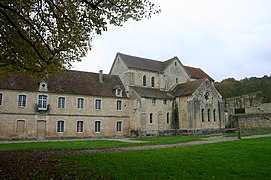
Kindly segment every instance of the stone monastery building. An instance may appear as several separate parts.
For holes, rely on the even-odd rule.
[[[224,108],[221,96],[214,87],[213,79],[200,69],[183,65],[176,56],[164,62],[117,53],[109,74],[87,72],[67,70],[43,79],[28,77],[22,75],[14,76],[7,76],[0,80],[0,139],[46,139],[69,138],[114,137],[133,137],[153,135],[163,135],[178,134],[183,132],[198,133],[217,131],[225,128],[224,117]]]

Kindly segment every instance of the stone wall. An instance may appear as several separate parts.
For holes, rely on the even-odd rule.
[[[237,128],[239,122],[239,127],[242,128],[266,128],[271,127],[271,113],[261,113],[257,114],[245,114],[233,115],[231,116],[232,118],[230,122],[231,122],[231,127],[233,128]]]

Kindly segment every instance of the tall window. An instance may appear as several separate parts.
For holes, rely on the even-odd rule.
[[[153,113],[150,113],[150,117],[149,122],[152,123],[153,121]]]
[[[163,100],[163,104],[166,105],[167,105],[167,100]]]
[[[83,132],[83,121],[77,121],[77,132]]]
[[[64,132],[64,121],[57,121],[57,132]]]
[[[122,108],[122,101],[118,100],[117,103],[117,110],[121,110]]]
[[[62,108],[61,109],[65,108],[65,97],[58,97],[58,108]]]
[[[82,109],[84,106],[84,99],[82,98],[78,98],[77,103],[77,108],[78,108]]]
[[[47,95],[39,95],[38,98],[38,108],[41,109],[47,109]]]
[[[210,109],[208,109],[207,112],[208,118],[208,122],[210,122]]]
[[[101,100],[100,99],[96,99],[95,104],[95,109],[99,110],[100,108],[101,110]]]
[[[156,105],[156,98],[152,98],[151,100],[153,105]]]
[[[177,84],[179,80],[177,79],[179,78],[176,78],[176,82]]]
[[[123,122],[119,121],[117,123],[117,132],[121,132],[122,130],[122,123]]]
[[[154,87],[155,85],[155,78],[153,76],[151,79],[151,87]]]
[[[95,121],[95,132],[97,133],[101,132],[101,121]]]
[[[146,86],[146,75],[144,75],[143,78],[143,86]]]
[[[216,110],[214,108],[213,113],[213,119],[215,123],[216,121]]]
[[[167,113],[167,125],[169,122],[169,117],[170,119],[169,114],[169,113]]]
[[[202,123],[203,121],[204,123],[204,109],[202,107],[201,112]]]
[[[26,95],[19,95],[18,98],[18,107],[25,107],[26,105]]]
[[[3,101],[3,95],[4,94],[0,93],[0,105],[2,105]]]

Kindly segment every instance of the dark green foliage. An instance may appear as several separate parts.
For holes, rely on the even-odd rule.
[[[215,86],[224,99],[228,98],[242,95],[257,92],[259,92],[257,98],[261,98],[263,103],[271,102],[271,77],[265,76],[261,78],[254,77],[242,79],[243,80],[238,81],[232,78],[226,79],[220,82],[215,82]]]
[[[91,39],[96,34],[100,34],[105,31],[109,25],[121,26],[125,22],[130,19],[138,21],[144,18],[150,18],[152,14],[159,13],[161,10],[148,0],[63,0],[18,0],[0,0],[0,75],[23,73],[41,76],[54,73],[71,66],[72,62],[80,61],[91,48]]]

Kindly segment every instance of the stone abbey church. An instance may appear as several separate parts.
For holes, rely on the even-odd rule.
[[[20,75],[16,76],[7,76],[0,80],[0,139],[43,139],[76,138],[121,137],[133,137],[178,134],[183,132],[200,133],[218,131],[225,128],[224,117],[224,108],[221,96],[214,87],[213,79],[200,69],[183,65],[177,57],[164,61],[158,61],[117,53],[109,74],[87,72],[67,70],[43,79]]]

